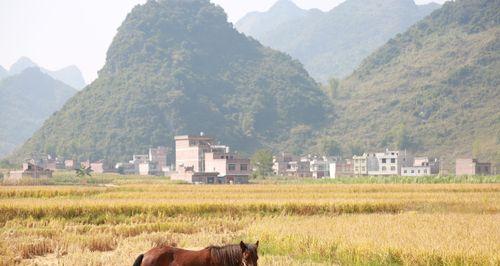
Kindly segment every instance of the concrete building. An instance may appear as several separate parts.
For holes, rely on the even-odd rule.
[[[52,176],[53,171],[49,169],[44,168],[31,163],[23,163],[23,167],[22,170],[18,171],[10,171],[7,180],[10,181],[16,181],[20,180],[24,178],[51,178]]]
[[[101,174],[105,172],[105,169],[104,162],[101,160],[95,162],[91,162],[88,160],[81,163],[81,167],[85,168],[89,168],[89,166],[93,173]]]
[[[210,172],[217,172],[219,177],[225,177],[226,182],[232,183],[239,182],[242,178],[244,179],[249,177],[251,173],[250,163],[250,159],[246,158],[241,158],[236,154],[230,152],[229,147],[219,147],[215,146],[211,152],[205,154],[205,171]]]
[[[330,160],[326,157],[315,157],[310,160],[310,171],[313,178],[319,179],[326,178],[330,176],[329,170],[330,166]]]
[[[329,178],[333,179],[337,178],[337,162],[330,162],[329,165]]]
[[[352,159],[347,159],[343,160],[339,159],[340,160],[337,160],[335,168],[335,177],[350,177],[354,175],[354,163]]]
[[[149,161],[151,162],[140,163],[138,166],[138,174],[144,176],[159,175],[163,173],[159,167],[159,165],[157,162],[153,162]]]
[[[482,163],[480,162],[476,159],[466,158],[468,159],[457,159],[456,162],[456,174],[457,176],[468,175],[491,175],[492,172],[491,163]]]
[[[212,138],[204,136],[175,136],[175,157],[176,155],[175,165],[176,169],[192,167],[194,172],[205,172],[204,158],[205,154],[211,151],[211,147],[214,141]]]
[[[310,162],[308,158],[306,157],[302,157],[297,160],[289,162],[287,166],[286,175],[286,176],[295,177],[312,177],[312,174],[310,170]]]
[[[353,156],[353,171],[356,176],[368,175],[368,154],[364,153],[363,155],[357,156],[358,155]]]
[[[297,160],[296,157],[291,154],[285,152],[281,152],[278,156],[273,156],[273,171],[274,175],[279,176],[285,176],[288,174],[286,170],[290,169],[289,163]]]
[[[94,174],[95,173],[100,174],[105,173],[104,161],[98,161],[90,164],[90,166]]]
[[[248,183],[249,177],[251,173],[250,159],[245,158],[241,158],[238,154],[230,152],[229,146],[214,145],[214,139],[204,136],[189,136],[175,136],[176,173],[171,176],[172,180],[178,180],[185,181],[189,183],[204,183],[208,184],[229,183]]]
[[[115,165],[115,169],[117,173],[125,175],[132,175],[136,174],[136,172],[135,165],[132,163],[118,163]]]
[[[401,171],[401,175],[404,176],[427,176],[439,174],[439,162],[437,159],[431,160],[427,157],[415,157],[412,165],[408,166],[403,166]]]
[[[399,151],[394,151],[386,150],[385,152],[373,153],[366,153],[366,164],[368,175],[373,176],[382,176],[401,175],[401,167],[408,165],[409,161],[410,161],[406,154]]]
[[[167,159],[167,148],[162,146],[155,148],[150,148],[149,151],[149,161],[156,164],[159,170],[163,172],[167,172],[169,169],[168,170]]]
[[[194,184],[224,184],[226,183],[224,179],[219,177],[219,173],[215,172],[195,172],[193,167],[182,167],[176,171],[171,177],[172,180],[183,181]]]
[[[287,153],[282,153],[277,156],[273,156],[273,173],[278,176],[299,177],[311,177],[314,175],[311,171],[311,159],[308,157],[303,157],[295,156],[291,154]],[[317,166],[313,166],[313,168],[317,169]]]
[[[76,160],[70,159],[68,159],[64,161],[64,165],[65,169],[70,170],[74,170],[78,167],[77,166]]]

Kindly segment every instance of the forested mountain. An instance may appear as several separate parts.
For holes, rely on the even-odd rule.
[[[56,153],[62,156],[72,156],[81,158],[106,159],[110,162],[127,159],[134,153],[146,151],[149,147],[159,145],[172,145],[174,134],[199,134],[202,130],[206,135],[211,135],[243,152],[250,152],[263,145],[274,146],[293,138],[293,134],[303,134],[321,126],[331,112],[323,93],[299,62],[282,53],[263,47],[260,43],[237,32],[228,21],[223,10],[206,0],[159,0],[136,6],[123,22],[108,51],[106,64],[99,73],[99,78],[74,97],[58,112],[49,119],[22,148],[16,151],[12,158],[19,158],[22,154],[32,151]]]
[[[8,74],[8,73],[6,69],[1,66],[0,67],[0,80],[9,75]]]
[[[350,74],[361,62],[365,58],[397,34],[405,31],[412,25],[440,6],[436,4],[431,4],[420,6],[415,4],[413,0],[348,0],[328,12],[323,12],[319,10],[301,11],[289,0],[281,0],[266,13],[254,13],[245,17],[236,24],[239,30],[255,38],[265,45],[283,51],[300,60],[312,76],[319,81],[324,82],[332,77],[343,78]]]
[[[44,120],[56,111],[72,96],[76,93],[76,90],[58,81],[43,73],[37,68],[28,68],[19,74],[8,77],[0,81],[0,157],[6,154],[25,141],[43,124]]]
[[[31,67],[38,67],[43,72],[49,75],[55,79],[60,81],[74,88],[79,90],[83,89],[86,85],[85,81],[81,72],[76,66],[69,66],[55,71],[51,71],[44,68],[40,67],[30,59],[26,57],[20,57],[11,67],[8,74],[11,75],[16,75]]]
[[[453,2],[448,2],[440,9],[402,34],[395,37],[364,61],[361,67],[339,85],[331,84],[329,91],[338,110],[342,110],[335,127],[328,131],[337,141],[345,144],[346,149],[395,147],[443,157],[449,164],[457,156],[472,155],[491,160],[496,157],[496,162],[500,160],[500,0],[458,0]]]

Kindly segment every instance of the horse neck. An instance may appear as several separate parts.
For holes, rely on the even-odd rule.
[[[241,248],[237,245],[227,245],[229,246],[217,247],[214,246],[210,247],[209,246],[211,258],[213,265],[228,266],[245,266],[242,261],[242,255]]]

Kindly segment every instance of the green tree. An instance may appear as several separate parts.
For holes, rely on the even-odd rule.
[[[325,155],[329,156],[334,155],[341,155],[342,151],[340,144],[335,140],[331,137],[325,136],[327,137],[322,137],[318,142],[318,151],[321,155]]]
[[[264,177],[268,176],[272,174],[273,159],[273,155],[271,151],[266,149],[262,149],[255,152],[251,159],[252,164],[255,170],[255,174],[260,177]]]

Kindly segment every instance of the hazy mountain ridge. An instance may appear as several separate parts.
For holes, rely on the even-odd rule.
[[[364,61],[362,65],[348,78],[341,82],[339,89],[335,86],[329,87],[337,110],[342,110],[335,127],[328,132],[348,146],[377,147],[395,147],[443,157],[449,165],[456,156],[477,156],[484,159],[500,161],[500,107],[498,103],[500,78],[500,2],[491,0],[458,0],[454,2],[448,2],[440,9],[402,34],[391,40]],[[348,139],[342,132],[350,132]]]
[[[253,23],[246,16],[235,25],[239,30],[248,34],[268,46],[288,53],[301,61],[312,76],[318,80],[323,82],[332,77],[342,78],[351,73],[361,62],[365,58],[391,38],[407,29],[413,24],[432,12],[440,5],[430,4],[421,6],[417,5],[411,0],[348,0],[328,12],[317,10],[303,11],[306,15],[302,17],[295,17],[291,15],[288,19],[283,19],[283,14],[277,23],[268,22],[269,18],[275,17],[273,7],[266,13],[253,14]],[[288,2],[293,5],[289,0],[282,0],[277,3]]]
[[[109,162],[126,159],[131,155],[156,145],[170,145],[175,134],[197,134],[201,131],[217,137],[240,151],[250,152],[263,145],[278,145],[288,139],[295,127],[315,128],[322,124],[330,112],[323,93],[299,63],[288,56],[264,47],[234,30],[222,9],[204,0],[165,0],[161,1],[150,1],[133,9],[121,26],[108,51],[106,64],[99,73],[99,78],[71,100],[44,124],[25,145],[14,154],[13,159],[28,151],[48,152],[83,158],[105,159]]]
[[[4,68],[1,66],[0,67],[0,80],[8,76],[8,71]]]
[[[292,2],[288,0],[278,0],[268,12],[250,12],[238,21],[235,26],[239,31],[253,37],[258,38],[273,30],[277,27],[284,23],[291,21],[291,20],[303,18],[308,15],[309,11],[300,8]]]
[[[21,57],[12,65],[8,72],[4,77],[11,76],[19,74],[25,70],[32,67],[38,67],[43,72],[49,75],[55,79],[60,81],[78,90],[83,89],[86,85],[85,81],[81,72],[76,66],[70,66],[54,71],[48,70],[40,66],[27,57]],[[0,72],[0,74],[0,80],[2,77]]]
[[[26,69],[20,73],[6,78],[0,82],[0,157],[6,154],[25,141],[40,127],[45,120],[56,111],[72,96],[76,93],[76,90],[61,82],[43,73],[36,67]]]

